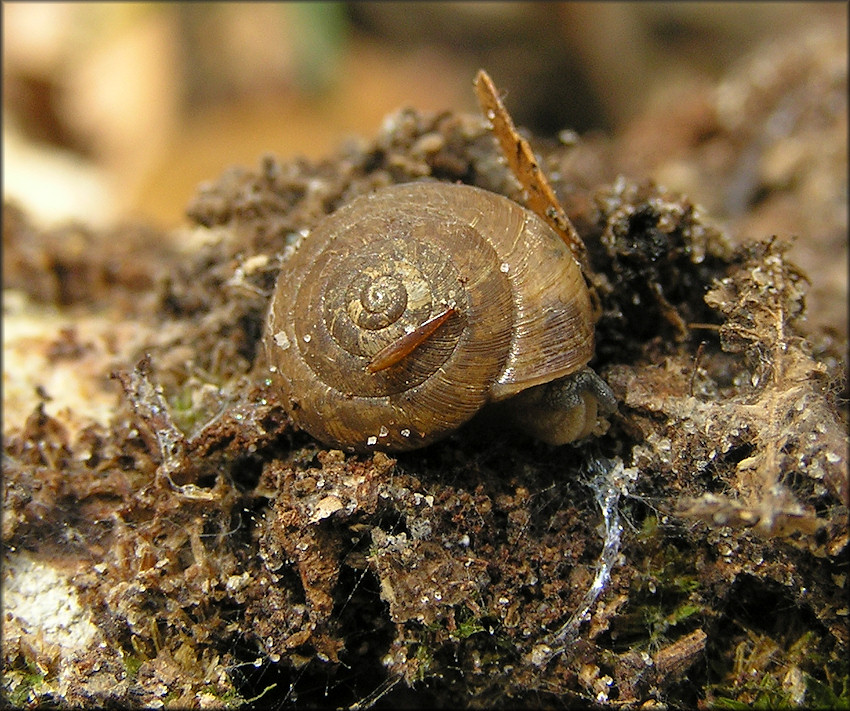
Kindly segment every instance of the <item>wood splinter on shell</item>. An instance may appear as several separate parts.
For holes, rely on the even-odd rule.
[[[479,105],[490,123],[491,129],[513,174],[527,194],[526,206],[544,220],[563,240],[581,266],[585,275],[590,276],[591,270],[586,248],[581,238],[571,223],[539,165],[529,144],[518,132],[509,113],[500,98],[492,80],[486,71],[482,69],[477,74],[474,84]]]
[[[366,368],[368,372],[375,373],[388,368],[396,364],[411,353],[431,337],[435,332],[456,310],[451,307],[446,307],[442,312],[429,319],[415,329],[376,353]]]

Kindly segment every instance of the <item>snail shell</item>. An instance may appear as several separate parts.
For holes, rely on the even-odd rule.
[[[448,434],[473,416],[487,402],[505,399],[523,390],[577,372],[589,362],[594,346],[590,299],[579,265],[559,237],[536,215],[503,196],[465,185],[424,182],[391,186],[357,198],[321,220],[282,266],[267,318],[265,345],[269,367],[293,422],[324,443],[351,450],[407,450],[426,445]],[[373,372],[373,363],[406,337],[417,342],[394,363]],[[424,337],[423,324],[440,320]]]

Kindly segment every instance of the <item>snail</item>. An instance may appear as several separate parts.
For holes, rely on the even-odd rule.
[[[590,296],[579,265],[557,234],[536,215],[506,197],[467,185],[420,182],[389,186],[353,200],[322,219],[283,263],[268,313],[264,343],[271,377],[293,422],[325,444],[351,451],[403,451],[425,446],[451,433],[488,403],[509,402],[504,408],[534,435],[556,445],[584,437],[596,427],[598,410],[613,411],[615,399],[607,385],[587,365],[594,351],[594,328]]]

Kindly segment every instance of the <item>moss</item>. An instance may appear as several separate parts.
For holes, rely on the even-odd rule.
[[[23,708],[28,707],[37,699],[42,697],[47,687],[45,683],[47,679],[47,673],[37,668],[34,662],[27,660],[25,671],[17,671],[7,670],[4,685],[8,701],[12,707]]]
[[[806,703],[810,708],[827,709],[850,709],[850,675],[845,668],[842,675],[833,675],[827,670],[827,681],[820,681],[808,674],[804,674],[806,689]]]
[[[738,708],[742,706],[754,708],[848,708],[850,701],[848,693],[848,666],[845,659],[828,659],[831,655],[823,650],[823,638],[815,631],[804,632],[792,642],[750,629],[745,629],[745,635],[733,648],[731,658],[721,658],[715,661],[715,670],[723,676],[721,681],[708,685],[712,704],[725,708]],[[796,625],[792,625],[787,636],[794,636]],[[724,669],[724,662],[733,662]]]
[[[473,613],[469,612],[467,614],[463,614],[458,622],[457,628],[451,635],[458,640],[464,640],[475,634],[485,631],[485,626],[479,618],[475,617]],[[462,608],[462,610],[468,610],[468,608]]]
[[[413,656],[415,673],[411,680],[414,682],[423,682],[434,673],[433,671],[434,659],[433,655],[428,649],[427,644],[418,644],[414,646]]]
[[[131,654],[125,654],[121,656],[127,674],[130,679],[134,679],[136,677],[141,666],[145,660],[142,656]]]

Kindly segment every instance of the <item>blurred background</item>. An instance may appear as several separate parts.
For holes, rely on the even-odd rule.
[[[712,85],[734,61],[762,41],[819,18],[847,24],[845,3],[552,3],[548,2],[164,3],[65,3],[7,2],[3,4],[3,194],[18,201],[42,224],[77,216],[95,227],[137,217],[167,229],[182,223],[185,207],[200,182],[217,178],[228,165],[255,167],[263,153],[320,160],[349,136],[374,137],[386,115],[406,105],[422,111],[476,110],[471,83],[477,68],[485,67],[505,94],[515,121],[539,134],[554,136],[567,127],[581,133],[596,129],[613,134],[638,115],[684,86]]]

